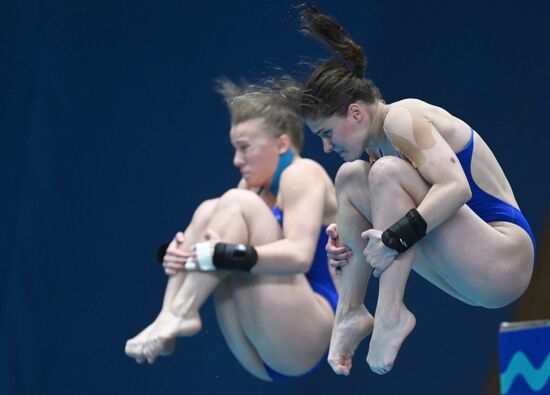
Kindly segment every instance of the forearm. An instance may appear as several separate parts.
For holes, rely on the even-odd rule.
[[[255,247],[258,255],[258,260],[250,272],[256,274],[289,274],[306,273],[309,269],[313,258],[315,246],[313,243],[292,241],[286,238],[271,243]]]
[[[426,222],[427,226],[426,234],[453,216],[471,197],[471,193],[468,185],[456,182],[445,184],[437,184],[432,186],[420,204],[417,209]]]

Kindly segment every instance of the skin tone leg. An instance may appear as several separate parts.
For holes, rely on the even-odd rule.
[[[425,237],[422,241],[405,253],[397,256],[396,261],[381,275],[379,302],[377,307],[375,327],[369,353],[368,361],[375,372],[384,373],[390,368],[402,342],[414,326],[414,316],[402,305],[403,291],[411,266],[427,279],[451,295],[469,304],[487,307],[501,307],[516,299],[527,287],[532,269],[533,253],[532,245],[526,233],[515,225],[507,223],[485,223],[465,205],[451,218]],[[398,219],[393,212],[404,213],[421,202],[430,187],[409,164],[397,158],[388,158],[384,171],[377,182],[373,182],[373,174],[369,175],[369,187],[377,189],[375,194],[371,189],[371,208],[373,212],[375,228],[384,229]],[[362,184],[363,194],[369,192]],[[346,188],[354,189],[353,185]]]
[[[146,358],[144,346],[146,345],[148,340],[159,324],[169,318],[171,314],[171,305],[173,300],[180,289],[184,281],[187,274],[185,271],[181,271],[176,274],[169,277],[163,300],[161,311],[154,322],[133,338],[127,341],[125,349],[126,354],[135,359],[138,363],[142,363]],[[204,234],[208,221],[212,214],[217,204],[218,200],[214,199],[203,202],[196,210],[190,223],[185,231],[184,235],[183,242],[177,244],[177,248],[185,251],[190,249],[192,244],[192,240],[200,239]],[[170,355],[175,349],[175,339],[167,339],[165,342],[162,355]],[[200,330],[200,321],[198,330]]]
[[[431,232],[416,245],[418,250],[414,260],[413,268],[429,281],[451,295],[468,304],[490,308],[497,308],[507,305],[519,297],[528,286],[532,272],[534,252],[532,243],[526,232],[516,225],[505,222],[484,223],[466,204],[452,217]],[[388,179],[399,185],[418,207],[430,188],[414,168],[408,162],[395,158],[386,158],[391,160],[391,166],[387,166],[386,173]]]
[[[236,345],[253,344],[257,353],[265,363],[284,374],[297,375],[309,370],[321,357],[328,342],[333,317],[328,303],[320,296],[312,291],[304,275],[274,276],[232,272],[226,280],[232,287],[231,291],[242,332],[238,331],[239,326],[222,328],[226,337],[232,336]],[[216,208],[208,227],[218,233],[224,242],[235,243],[242,242],[259,245],[278,240],[282,236],[280,228],[271,212],[259,197],[251,192],[234,190],[224,195]],[[221,282],[227,274],[222,272],[212,273],[189,273],[172,304],[172,309],[175,319],[160,330],[161,337],[186,336],[187,326],[198,314],[198,310],[207,297]],[[242,362],[251,364],[246,366],[249,371],[258,372],[257,376],[261,377],[263,366],[256,366],[258,360],[249,357],[255,353],[248,352],[248,357],[237,357]],[[163,342],[153,341],[148,349],[148,356],[154,358],[163,350],[155,348]],[[219,324],[223,324],[228,320],[221,319]],[[224,314],[222,309],[218,314]],[[247,338],[249,343],[242,340]]]
[[[267,381],[271,380],[265,369],[261,358],[254,346],[246,335],[239,321],[239,313],[233,295],[233,287],[230,276],[219,285],[214,294],[214,303],[219,326],[228,346],[233,354],[244,368],[251,374],[260,379]]]
[[[312,290],[304,275],[280,276],[262,276],[258,279],[240,274],[232,276],[234,298],[239,314],[239,320],[244,332],[255,347],[263,362],[280,373],[291,376],[298,376],[312,369],[323,357],[329,343],[334,316],[329,304],[324,298]]]
[[[338,210],[337,227],[341,244],[349,247],[353,254],[349,260],[349,264],[343,267],[341,273],[341,291],[332,334],[328,359],[329,364],[337,374],[349,375],[352,365],[352,358],[359,343],[372,332],[374,320],[364,305],[366,288],[372,272],[371,267],[364,262],[363,250],[366,242],[360,238],[360,233],[367,229],[371,229],[371,225],[367,219],[370,215],[370,203],[368,199],[368,195],[361,186],[368,185],[367,176],[371,166],[365,161],[356,161],[352,163],[345,163],[340,169],[336,178],[336,184],[338,204]]]
[[[411,270],[417,247],[414,246],[404,253],[397,255],[392,265],[380,275],[380,279],[378,299],[375,316],[375,325],[369,348],[367,359],[368,364],[375,373],[384,374],[390,371],[403,341],[413,329],[416,323],[415,317],[405,306],[403,300],[406,283]],[[386,229],[394,223],[412,208],[417,206],[400,184],[389,178],[385,166],[375,163],[369,175],[369,182],[370,196],[373,224],[375,229]]]

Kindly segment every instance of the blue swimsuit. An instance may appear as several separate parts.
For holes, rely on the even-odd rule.
[[[471,199],[466,203],[484,222],[502,221],[509,222],[518,225],[527,232],[531,239],[535,248],[535,241],[534,236],[528,223],[520,210],[506,202],[499,199],[482,190],[475,182],[471,173],[471,164],[474,145],[474,131],[472,128],[472,134],[470,139],[465,148],[456,154],[461,164],[469,183],[472,194]]]
[[[338,294],[329,271],[325,248],[328,238],[326,234],[326,226],[322,225],[313,261],[310,269],[305,275],[313,290],[325,298],[329,303],[335,312],[338,301]],[[282,381],[304,376],[309,374],[316,370],[326,358],[324,356],[315,367],[301,376],[294,377],[282,374],[274,370],[264,363],[265,369],[273,381]],[[280,208],[276,205],[272,211],[278,222],[282,227],[283,219],[283,213]]]

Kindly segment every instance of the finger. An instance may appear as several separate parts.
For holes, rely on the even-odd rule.
[[[327,255],[329,258],[340,259],[347,259],[354,255],[351,251],[344,247],[345,248],[327,248],[326,251]]]
[[[163,259],[163,264],[166,263],[185,263],[185,261],[189,258],[187,257],[177,257],[165,255]]]
[[[178,244],[180,244],[184,242],[185,236],[184,238],[184,233],[180,232],[177,232],[174,239],[175,239]]]
[[[334,223],[327,228],[327,236],[334,240],[336,240],[338,237],[338,233],[336,230],[336,226]],[[333,225],[335,226],[332,226]]]
[[[352,256],[351,252],[347,252],[347,251],[342,253],[336,254],[329,252],[327,254],[328,257],[332,259],[339,260],[346,260]]]
[[[334,254],[341,254],[346,253],[349,251],[351,251],[345,246],[338,246],[334,244],[330,244],[330,242],[326,247],[326,251],[331,253]]]
[[[186,251],[176,249],[176,248],[169,247],[166,251],[166,254],[170,255],[175,256],[185,257],[187,253]]]
[[[327,256],[329,260],[340,261],[347,261],[350,256],[346,254],[339,254],[335,255],[333,254],[327,253]]]
[[[365,240],[368,240],[373,235],[374,231],[373,229],[369,229],[361,233],[361,238]]]
[[[179,253],[168,253],[163,257],[170,260],[178,260],[183,259],[185,260],[191,257],[197,256],[193,249],[195,247],[193,246],[192,245],[191,250],[181,250],[177,252]]]
[[[172,270],[183,270],[185,267],[185,263],[167,263],[162,265],[165,269]]]
[[[177,274],[177,271],[175,271],[171,269],[165,269],[165,274],[169,276],[173,276],[173,275]]]

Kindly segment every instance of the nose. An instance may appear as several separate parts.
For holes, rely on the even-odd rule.
[[[328,137],[323,137],[322,139],[323,147],[323,151],[326,153],[330,153],[334,148],[334,146]]]
[[[244,164],[244,160],[243,159],[242,154],[237,151],[234,153],[233,163],[235,167],[240,167]]]

